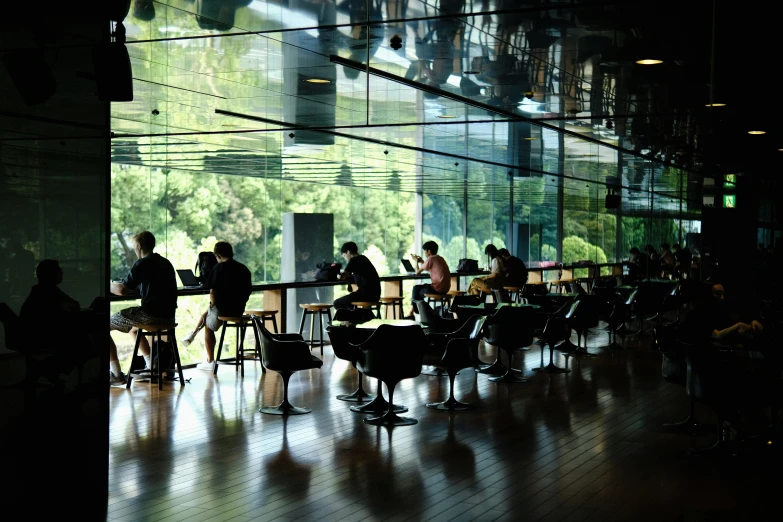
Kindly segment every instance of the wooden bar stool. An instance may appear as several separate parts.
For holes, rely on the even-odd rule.
[[[150,342],[151,352],[151,361],[155,361],[156,352],[162,341],[162,336],[166,336],[168,341],[171,345],[174,357],[174,363],[178,372],[181,387],[185,385],[178,349],[175,336],[175,330],[177,323],[168,323],[141,325],[137,326],[138,332],[136,339],[130,370],[128,371],[126,389],[130,388],[133,377],[143,373],[147,373],[146,369],[136,370],[133,369],[133,363],[136,359],[142,336],[150,337],[153,340]],[[163,369],[159,363],[157,366],[157,378],[159,390],[162,390],[162,373]]]
[[[557,280],[549,281],[549,288],[551,293],[553,285],[555,289],[555,293],[562,293],[574,283],[574,279],[561,279]]]
[[[512,302],[519,303],[523,301],[522,295],[524,290],[524,286],[505,286],[502,288],[508,292]]]
[[[278,330],[276,319],[276,315],[278,314],[278,310],[246,310],[245,314],[253,316],[259,316],[265,324],[267,321],[272,323],[273,332],[277,334]]]
[[[324,303],[311,303],[309,304],[302,304],[298,305],[303,309],[302,319],[300,325],[299,334],[301,335],[304,329],[306,317],[310,314],[310,338],[308,344],[311,350],[315,346],[320,346],[321,355],[323,356],[323,348],[324,344],[323,335],[323,316],[327,315],[329,326],[332,322],[331,310],[332,305]],[[319,340],[316,344],[313,339],[313,333],[316,314],[318,316],[319,328]]]
[[[397,309],[399,306],[400,314],[400,318],[404,317],[403,304],[403,298],[400,296],[395,296],[391,297],[380,297],[380,303],[384,308],[384,317],[388,319],[388,310],[390,306],[393,313],[393,318],[397,320]]]
[[[244,362],[245,356],[244,343],[245,333],[247,328],[253,328],[251,315],[243,315],[241,316],[218,316],[218,319],[223,322],[222,328],[213,370],[213,374],[217,376],[218,366],[222,364],[233,365],[240,371],[240,375],[244,378]],[[235,339],[235,357],[233,361],[221,360],[221,356],[225,334],[228,328],[233,328],[237,330],[237,335]],[[256,356],[258,352],[254,350]]]
[[[375,311],[376,318],[380,320],[380,310],[381,302],[352,302],[351,305],[358,309],[366,309]]]
[[[427,303],[435,310],[438,308],[445,309],[444,307],[450,302],[451,296],[447,294],[424,294]]]

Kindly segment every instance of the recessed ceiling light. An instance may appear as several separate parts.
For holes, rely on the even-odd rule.
[[[663,63],[663,61],[662,60],[654,59],[641,59],[636,61],[637,64],[644,65],[654,65]]]
[[[533,137],[526,137],[522,139],[525,139],[523,140],[530,141],[536,140],[539,138]]]
[[[586,157],[594,157],[598,155],[594,154],[586,153],[588,154],[584,154],[581,156]]]
[[[706,106],[704,107],[724,107],[727,105],[724,103],[709,103],[704,105]]]
[[[305,81],[309,83],[320,84],[326,84],[331,83],[331,81],[327,79],[317,78],[310,78],[306,80]]]
[[[766,134],[766,131],[760,130],[755,130],[751,131],[748,131],[748,134],[755,135],[761,135]]]
[[[783,148],[779,148],[778,151],[783,151]]]
[[[454,115],[439,115],[436,117],[441,118],[456,118],[456,116]]]

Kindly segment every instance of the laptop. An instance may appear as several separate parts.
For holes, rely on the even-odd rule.
[[[191,269],[177,269],[176,272],[177,272],[182,283],[184,288],[188,289],[199,288],[203,287]]]
[[[407,259],[401,259],[402,265],[403,263],[404,268],[408,275],[413,275],[417,272],[416,271],[409,260]]]

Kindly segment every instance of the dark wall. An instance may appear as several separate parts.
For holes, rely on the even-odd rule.
[[[14,76],[0,59],[0,300],[17,313],[35,281],[35,265],[44,258],[58,259],[65,276],[60,288],[85,307],[107,292],[108,155],[109,103],[97,100],[91,46],[108,41],[109,18],[97,15],[90,3],[56,2],[29,3],[29,13],[24,13],[25,4],[16,5],[14,15],[0,20],[0,56],[4,57],[18,50],[40,49],[42,71],[28,62],[27,76]],[[55,515],[76,517],[81,520],[105,520],[108,485],[108,356],[105,338],[106,319],[87,313],[69,325],[73,330],[55,329],[53,318],[45,317],[22,336],[22,342],[6,344],[6,329],[0,329],[0,449],[3,453],[4,484],[3,498],[9,513],[23,511],[25,518],[38,519]],[[53,332],[49,345],[63,357],[49,377],[29,378],[41,366],[19,354]],[[51,97],[29,106],[16,85],[34,89],[38,78],[50,76],[54,81]]]

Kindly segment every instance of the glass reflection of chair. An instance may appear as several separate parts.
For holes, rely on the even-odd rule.
[[[259,411],[263,413],[279,415],[292,415],[310,413],[311,409],[295,407],[288,400],[289,381],[292,374],[297,371],[316,369],[322,366],[322,361],[310,353],[310,348],[300,334],[282,334],[274,335],[266,329],[261,318],[254,315],[252,319],[262,343],[261,350],[262,360],[265,367],[279,373],[283,381],[283,401],[276,407],[263,407]]]

